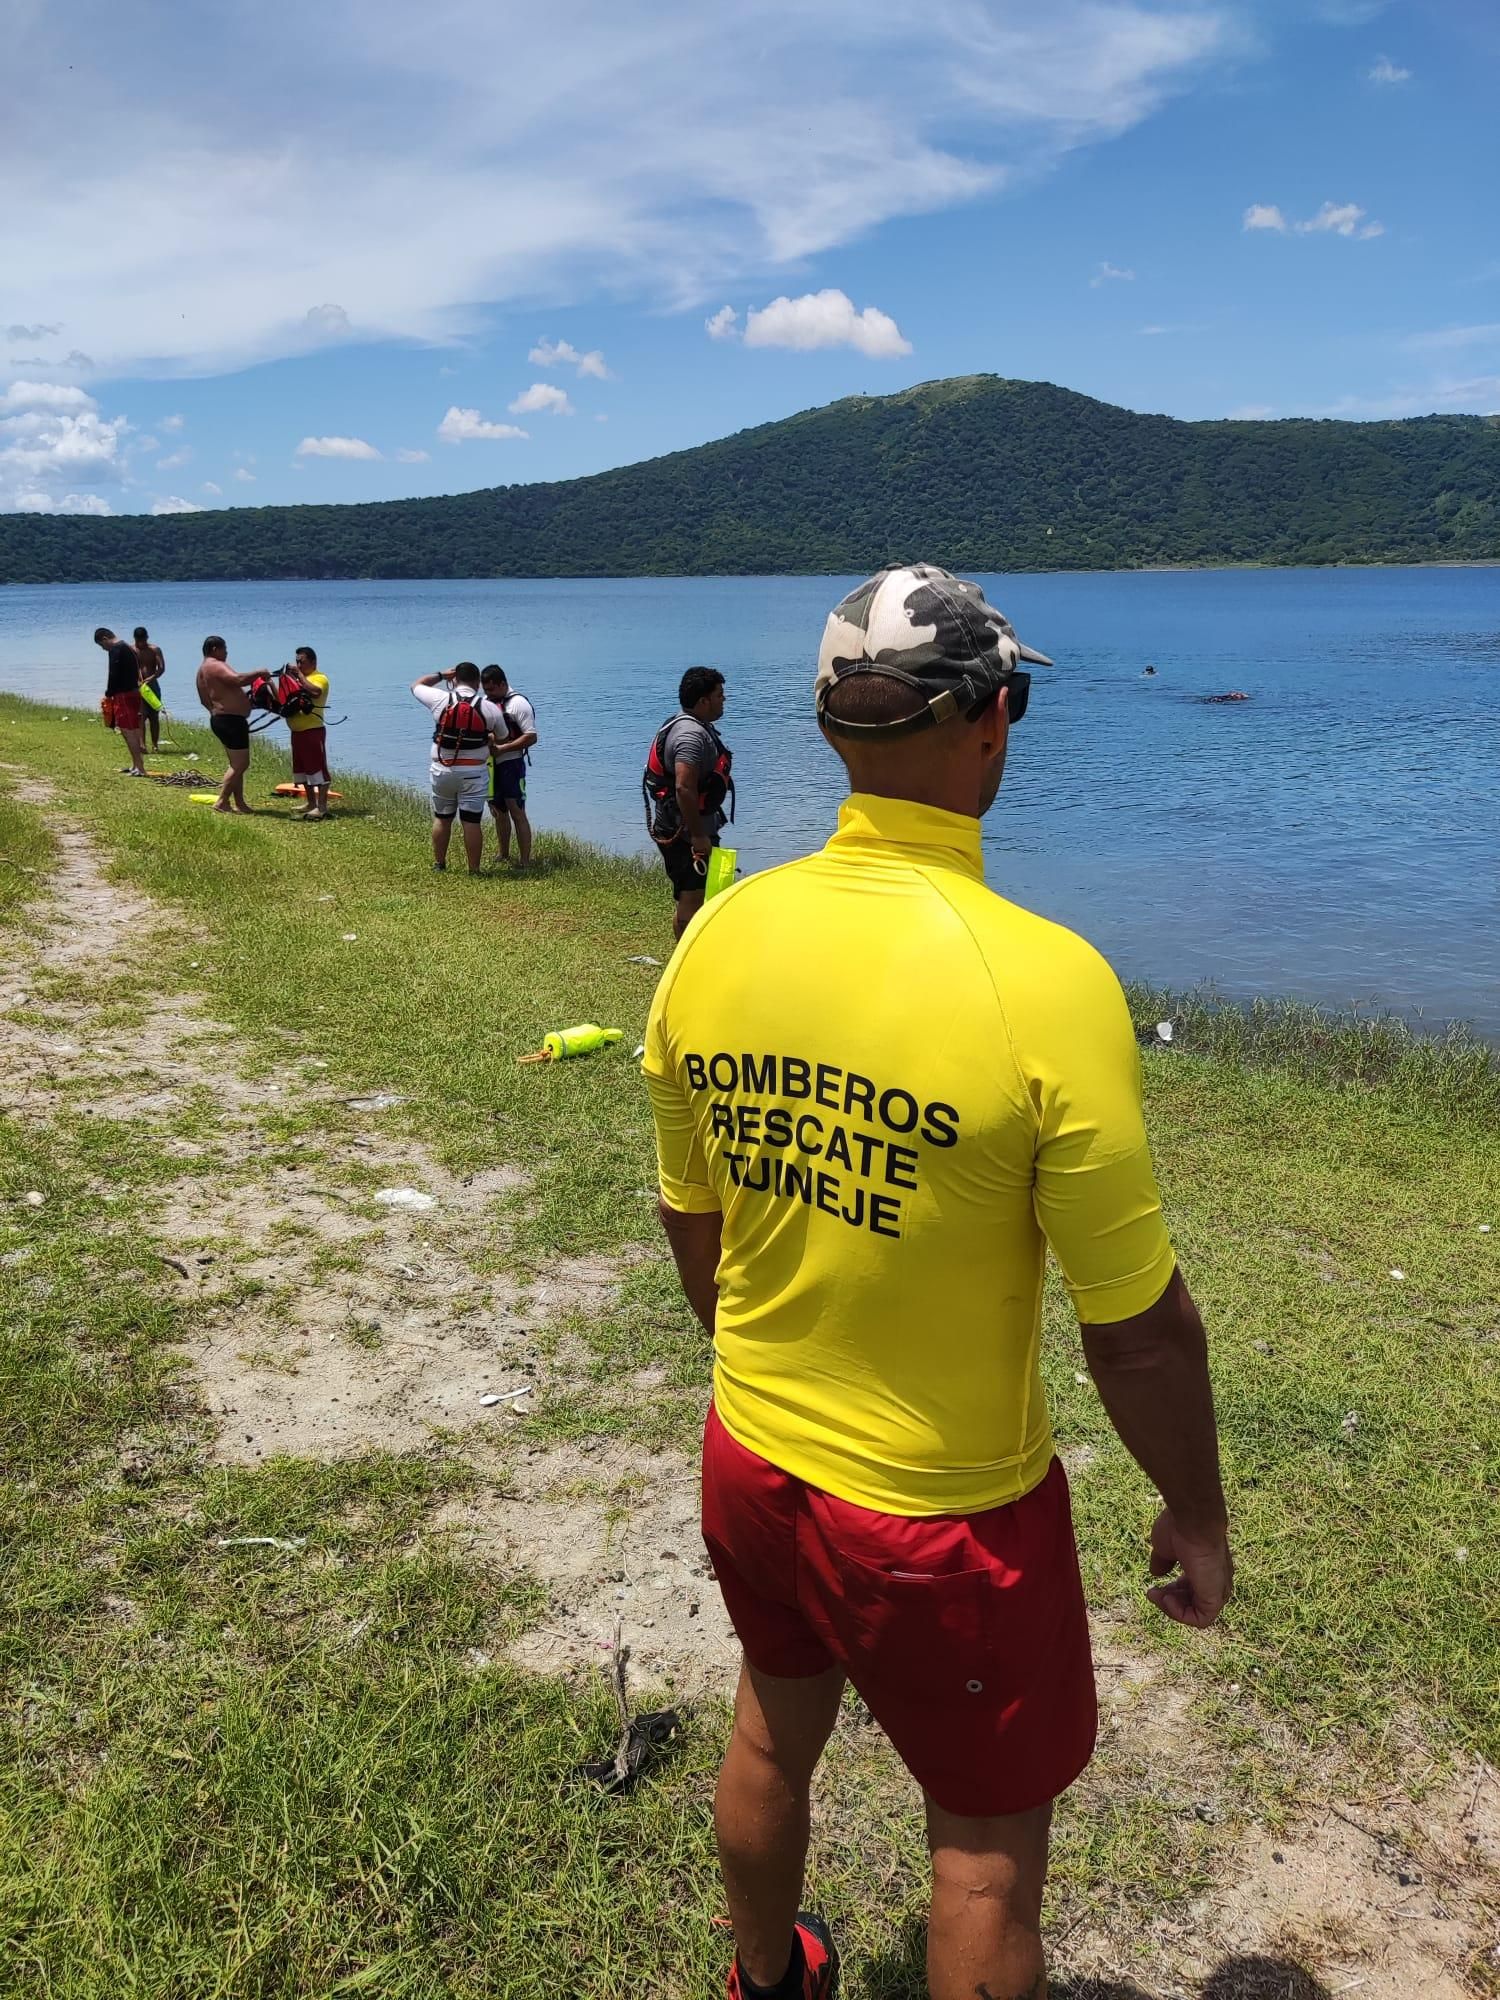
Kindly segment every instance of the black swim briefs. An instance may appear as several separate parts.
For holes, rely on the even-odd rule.
[[[210,718],[210,729],[227,751],[246,750],[250,745],[250,729],[248,716],[214,713]]]

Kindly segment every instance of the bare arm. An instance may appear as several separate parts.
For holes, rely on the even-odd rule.
[[[712,844],[713,831],[702,814],[699,805],[701,779],[696,765],[680,760],[674,766],[675,796],[684,827],[695,850],[706,851]]]
[[[1175,1272],[1160,1300],[1147,1310],[1119,1323],[1083,1326],[1081,1335],[1090,1372],[1117,1435],[1162,1496],[1164,1507],[1152,1530],[1152,1575],[1181,1574],[1147,1592],[1152,1601],[1173,1620],[1197,1627],[1212,1625],[1232,1594],[1233,1565],[1228,1543],[1226,1505],[1221,1482],[1216,1425],[1203,1324],[1180,1273]]]
[[[527,750],[538,741],[538,732],[534,731],[524,731],[517,736],[508,738],[500,747],[515,752],[521,752]]]
[[[717,1299],[716,1272],[721,1250],[722,1212],[686,1213],[671,1208],[664,1202],[659,1202],[659,1215],[676,1263],[683,1291],[706,1333],[714,1334]]]

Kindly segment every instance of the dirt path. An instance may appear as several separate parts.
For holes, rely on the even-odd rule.
[[[182,1174],[147,1214],[163,1283],[189,1290],[200,1310],[187,1359],[218,1461],[253,1464],[277,1453],[329,1458],[456,1437],[483,1479],[434,1518],[476,1560],[534,1573],[548,1590],[549,1609],[515,1650],[526,1665],[575,1673],[601,1662],[619,1616],[640,1673],[690,1695],[728,1692],[738,1656],[698,1539],[695,1470],[683,1457],[594,1441],[544,1450],[527,1444],[518,1418],[567,1364],[535,1339],[569,1314],[608,1312],[618,1270],[599,1258],[552,1263],[519,1280],[474,1269],[475,1216],[503,1233],[499,1199],[525,1180],[507,1165],[459,1182],[384,1117],[391,1105],[336,1095],[311,1037],[287,1033],[287,1087],[255,1078],[202,994],[162,995],[151,1000],[149,1076],[122,1072],[120,1031],[103,1020],[112,983],[144,973],[164,941],[180,942],[180,919],[108,877],[88,835],[62,824],[49,904],[0,972],[0,1107],[31,1123],[70,1113],[139,1124],[182,1163]],[[1059,1942],[1069,2000],[1159,2000],[1191,1992],[1212,2000],[1455,2000],[1500,1989],[1494,1893],[1500,1870],[1500,1785],[1481,1767],[1413,1806],[1404,1794],[1365,1799],[1334,1769],[1306,1785],[1331,1801],[1281,1836],[1254,1827],[1216,1854],[1212,1894],[1125,1937],[1079,1929]],[[1225,1754],[1193,1716],[1187,1693],[1098,1624],[1102,1750],[1067,1810],[1109,1812],[1111,1799],[1164,1781],[1208,1824],[1220,1814]],[[325,1107],[327,1139],[287,1162],[260,1127],[289,1093]],[[415,1211],[372,1203],[375,1186],[417,1189],[433,1204]],[[22,800],[47,806],[50,787],[2,765]],[[1168,1984],[1132,1984],[1144,1964]]]

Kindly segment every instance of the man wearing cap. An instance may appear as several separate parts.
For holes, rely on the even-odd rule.
[[[717,1839],[737,1948],[728,1991],[747,2000],[825,2000],[837,1957],[824,1921],[800,1909],[813,1773],[851,1681],[924,1791],[933,1873],[927,1976],[933,2000],[1039,2000],[1046,1990],[1039,1922],[1052,1804],[1089,1762],[1097,1726],[1090,1645],[1069,1506],[1038,1368],[1042,1268],[1050,1246],[1077,1310],[1086,1360],[1111,1421],[1164,1502],[1149,1535],[1153,1603],[1185,1626],[1212,1625],[1230,1596],[1232,1573],[1203,1330],[1168,1243],[1147,1145],[1133,1028],[1115,975],[1087,943],[985,888],[978,825],[1000,786],[1010,728],[1025,712],[1034,653],[973,584],[921,564],[880,572],[829,616],[816,681],[818,721],[852,781],[834,836],[818,855],[747,879],[706,906],[664,975],[651,1011],[644,1065],[657,1131],[663,1221],[689,1302],[715,1339],[714,1401],[703,1438],[703,1533],[745,1657],[716,1804]]]

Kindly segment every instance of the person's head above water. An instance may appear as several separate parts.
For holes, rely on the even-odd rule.
[[[478,688],[480,684],[480,670],[476,663],[469,661],[461,661],[452,670],[455,681],[461,685],[472,688]]]
[[[724,676],[716,670],[701,666],[689,668],[683,675],[679,685],[679,702],[683,711],[707,722],[715,722],[723,716],[725,701],[725,687]]]
[[[227,656],[227,646],[224,639],[217,635],[209,635],[202,642],[203,655],[205,659],[225,660]]]
[[[490,663],[483,668],[481,677],[484,690],[488,693],[493,690],[502,695],[508,691],[508,677],[504,669],[496,663]]]
[[[979,587],[933,565],[918,564],[882,570],[848,595],[829,616],[820,649],[815,694],[820,728],[845,764],[853,790],[909,800],[976,817],[989,809],[1001,782],[1009,727],[1024,714],[1031,682],[1019,662],[1051,666],[1051,659],[1021,643],[1007,619],[986,601]]]

